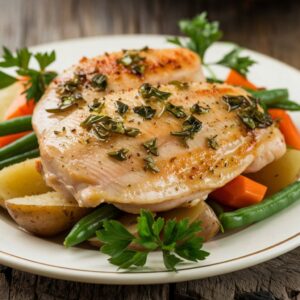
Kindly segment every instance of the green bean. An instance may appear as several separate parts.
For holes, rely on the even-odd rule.
[[[267,105],[269,105],[280,102],[287,101],[289,97],[289,94],[287,89],[273,89],[271,90],[251,91],[250,92],[253,96],[258,98],[262,101]]]
[[[31,122],[32,118],[31,116],[23,116],[25,117],[20,117],[5,121],[0,123],[0,136],[4,136],[6,135],[13,134],[30,130],[32,130],[32,126]]]
[[[103,204],[93,212],[83,218],[77,223],[74,226],[68,235],[65,239],[64,244],[67,247],[71,247],[83,242],[96,235],[96,231],[100,229],[103,225],[103,221],[117,217],[121,213],[118,209],[112,205],[107,204]]]
[[[27,151],[32,150],[38,147],[37,137],[36,137],[35,133],[31,133],[27,135],[2,148],[0,150],[0,159],[4,159],[15,156],[15,155],[23,153]]]
[[[206,81],[209,83],[224,83],[224,81],[216,78],[208,77],[207,76]]]
[[[274,195],[267,198],[261,203],[244,208],[239,209],[235,211],[222,213],[219,217],[221,223],[224,229],[233,229],[246,226],[265,219],[284,209],[298,200],[300,200],[300,182],[298,181],[293,183]]]
[[[39,149],[35,149],[15,156],[14,156],[4,160],[0,161],[0,170],[4,168],[5,167],[21,162],[26,160],[27,159],[34,158],[39,156]]]
[[[286,100],[288,101],[280,102],[282,103],[278,103],[271,105],[270,109],[271,108],[277,108],[290,111],[300,111],[300,104],[297,103],[292,101]]]

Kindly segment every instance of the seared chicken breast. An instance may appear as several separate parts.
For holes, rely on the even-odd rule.
[[[124,211],[136,213],[143,207],[154,211],[164,211],[182,205],[192,205],[206,198],[210,192],[224,185],[243,172],[258,170],[284,154],[286,147],[281,133],[268,115],[264,113],[259,104],[242,89],[226,85],[179,81],[171,70],[169,77],[169,82],[176,77],[177,81],[167,84],[154,85],[147,83],[141,84],[139,88],[128,89],[129,85],[124,84],[127,90],[103,93],[101,86],[93,84],[93,79],[88,76],[72,90],[72,96],[78,89],[82,94],[83,99],[64,112],[62,93],[66,91],[66,82],[63,87],[59,82],[63,82],[65,74],[50,88],[35,111],[33,120],[35,130],[38,134],[43,170],[47,184],[57,190],[74,197],[82,207],[94,207],[104,202],[112,203]],[[180,72],[188,77],[197,77],[200,81],[201,77],[194,69],[189,76],[182,70]],[[48,107],[47,120],[39,118]],[[107,79],[107,89],[111,83],[109,73]],[[137,79],[136,85],[142,83],[142,79]],[[48,120],[55,120],[49,127]],[[147,79],[151,77],[149,72]]]

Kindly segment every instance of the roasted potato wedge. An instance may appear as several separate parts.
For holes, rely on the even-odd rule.
[[[7,167],[0,171],[0,198],[5,200],[13,198],[28,196],[46,193],[52,190],[46,184],[41,174],[37,170],[36,165],[40,158],[35,159],[30,159],[20,163]]]
[[[187,218],[191,221],[189,222],[201,221],[201,225],[203,229],[199,234],[199,236],[203,237],[205,241],[207,241],[216,235],[220,229],[220,223],[217,217],[214,212],[210,207],[205,201],[200,201],[198,204],[192,207],[181,207],[168,211],[157,214],[165,218],[165,220],[172,219],[180,220]],[[124,214],[119,220],[127,229],[128,231],[134,235],[138,234],[137,233],[136,223],[137,215],[131,214]],[[89,240],[91,245],[98,247],[102,246],[97,238],[93,238]]]
[[[252,179],[267,186],[268,188],[267,195],[271,195],[276,193],[285,187],[294,182],[299,178],[300,174],[300,151],[295,149],[287,149],[287,151],[283,157],[276,161],[268,165],[264,168],[258,172],[251,174],[245,174]]]
[[[4,202],[10,215],[19,226],[36,235],[47,237],[56,235],[72,227],[76,222],[90,211],[90,209],[79,207],[76,201],[66,199],[60,194],[56,192],[51,192],[44,194],[11,199]]]

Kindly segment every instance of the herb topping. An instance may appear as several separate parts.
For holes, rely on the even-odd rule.
[[[190,110],[192,114],[193,113],[197,114],[199,115],[208,113],[210,110],[210,108],[208,107],[203,107],[198,104],[200,103],[197,103],[193,105]]]
[[[103,74],[97,74],[93,76],[91,80],[92,84],[92,86],[96,88],[100,91],[104,91],[107,87],[108,83],[107,80],[107,76]]]
[[[147,152],[150,154],[157,156],[159,155],[158,152],[157,144],[155,143],[157,143],[157,139],[156,138],[152,138],[154,139],[151,139],[143,143],[143,145]]]
[[[122,116],[128,111],[129,107],[128,105],[119,100],[117,102],[116,100],[117,112]]]
[[[145,68],[145,62],[144,64],[145,58],[140,56],[139,51],[135,50],[127,50],[126,52],[125,50],[123,57],[117,60],[117,63],[122,65],[129,70],[134,74],[139,76],[144,74]]]
[[[158,173],[160,170],[156,165],[154,160],[152,156],[150,155],[149,155],[145,158],[144,159],[144,167],[145,171],[150,171],[156,173]]]
[[[122,161],[127,160],[128,158],[127,154],[129,151],[129,150],[125,148],[122,148],[116,151],[114,151],[108,152],[108,155],[117,160]]]
[[[151,120],[154,116],[156,112],[156,109],[154,109],[150,106],[141,105],[141,106],[134,107],[133,110],[134,112],[142,117],[147,120]]]
[[[183,106],[177,106],[169,102],[166,105],[165,109],[172,114],[177,118],[185,118],[186,116],[186,114],[184,110]]]
[[[140,86],[139,91],[140,95],[145,99],[148,100],[155,99],[153,100],[163,101],[168,99],[171,95],[171,93],[162,91],[155,87],[154,87],[148,83],[144,83],[144,84]]]

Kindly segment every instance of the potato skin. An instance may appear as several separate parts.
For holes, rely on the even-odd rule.
[[[9,214],[19,226],[36,235],[44,237],[54,236],[70,228],[81,218],[91,211],[89,208],[83,208],[78,206],[77,203],[69,203],[62,198],[62,200],[59,204],[56,197],[55,202],[51,197],[55,192],[40,195],[22,198],[7,200],[5,204]],[[41,197],[41,201],[39,201],[39,197]]]

